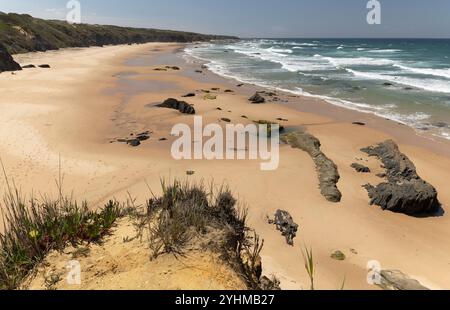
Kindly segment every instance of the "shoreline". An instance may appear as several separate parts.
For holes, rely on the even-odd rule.
[[[209,74],[229,82],[233,85],[241,83],[255,91],[262,91],[266,90],[275,91],[287,98],[300,98],[301,102],[289,102],[284,104],[297,111],[320,115],[325,117],[334,119],[338,122],[362,122],[370,128],[382,131],[398,140],[399,143],[430,149],[441,155],[450,156],[450,140],[425,132],[421,132],[407,124],[375,114],[376,113],[361,111],[347,107],[340,106],[327,101],[321,98],[315,98],[311,96],[296,94],[287,90],[283,90],[276,88],[266,87],[259,85],[246,82],[235,77],[221,75],[208,68],[204,68]],[[183,48],[178,51],[181,58],[189,57],[192,62],[202,65],[207,65],[208,61],[200,59],[194,56],[185,53]]]
[[[305,246],[313,246],[318,268],[318,287],[325,289],[337,289],[345,276],[349,289],[378,289],[366,283],[368,260],[379,260],[385,268],[401,270],[431,288],[450,288],[450,282],[444,271],[450,265],[450,223],[448,216],[420,219],[382,211],[377,207],[369,206],[367,193],[361,185],[383,181],[373,174],[365,175],[355,173],[349,165],[359,157],[376,173],[381,171],[379,162],[362,154],[359,149],[395,137],[400,147],[417,166],[420,176],[437,187],[444,208],[450,204],[450,193],[447,186],[450,170],[448,146],[430,146],[424,141],[418,141],[409,128],[367,115],[354,114],[343,108],[338,109],[302,97],[286,97],[292,102],[285,104],[250,105],[247,98],[260,88],[249,85],[238,88],[234,83],[210,72],[194,73],[202,64],[186,64],[177,52],[181,45],[156,43],[137,46],[124,46],[86,49],[29,55],[33,61],[48,62],[53,66],[50,70],[25,71],[15,76],[1,74],[0,80],[8,90],[0,101],[0,108],[8,110],[11,116],[0,119],[5,123],[3,134],[10,134],[9,143],[0,143],[0,152],[8,170],[28,191],[44,180],[53,180],[58,172],[57,166],[48,167],[54,160],[54,155],[41,156],[47,152],[61,156],[68,189],[74,190],[75,197],[100,203],[113,197],[126,199],[130,193],[142,203],[150,195],[148,188],[158,189],[161,178],[215,181],[229,186],[249,208],[250,226],[256,229],[266,241],[262,254],[264,273],[277,275],[286,289],[307,289],[307,275],[302,268],[301,249]],[[179,122],[192,125],[191,117],[167,110],[147,107],[171,97],[188,101],[207,122],[215,122],[225,116],[236,122],[243,122],[241,115],[247,115],[249,120],[285,118],[287,127],[304,127],[321,140],[324,153],[336,163],[340,170],[341,180],[338,185],[344,195],[341,203],[333,204],[326,201],[318,191],[316,171],[310,157],[305,153],[286,146],[281,147],[282,160],[279,170],[269,173],[260,172],[258,163],[247,161],[175,161],[170,157],[171,127]],[[266,217],[280,208],[288,210],[300,226],[294,247],[288,246],[279,232],[267,223]],[[110,141],[148,130],[152,132],[150,140],[136,148]],[[27,128],[19,138],[13,134],[18,120],[35,129],[40,141]],[[216,100],[202,100],[200,90],[221,87]],[[81,164],[65,166],[71,158],[94,164],[96,168],[84,170]],[[25,108],[30,114],[46,106],[55,108],[38,116],[24,117],[21,112]],[[329,255],[336,250],[342,250],[348,256],[345,262],[336,262]],[[180,64],[181,71],[155,72],[154,67]],[[37,140],[47,151],[29,153],[29,147]],[[38,189],[47,193],[53,185],[48,182]],[[196,91],[197,97],[181,98],[184,93]],[[366,120],[367,126],[358,127],[350,122]],[[14,153],[13,149],[23,149],[24,157]],[[319,104],[325,114],[313,113]],[[186,177],[186,171],[194,171],[196,175]],[[229,94],[221,91],[228,88],[235,91]],[[113,170],[101,171],[101,166]]]

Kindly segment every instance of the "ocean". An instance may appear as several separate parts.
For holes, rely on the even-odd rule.
[[[186,54],[204,61],[212,72],[243,82],[285,91],[296,94],[320,98],[338,106],[373,114],[408,125],[419,131],[450,139],[450,40],[394,39],[253,39],[227,43],[211,43],[191,46],[186,49]]]

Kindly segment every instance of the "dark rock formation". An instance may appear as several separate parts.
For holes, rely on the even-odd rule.
[[[48,69],[51,68],[50,65],[46,64],[43,64],[38,66],[40,68]]]
[[[17,71],[22,70],[21,66],[16,62],[14,60],[5,47],[1,44],[0,45],[0,72],[7,71]]]
[[[396,270],[384,270],[380,272],[380,283],[377,285],[386,290],[397,290],[420,291],[430,290],[423,286],[420,282],[416,280],[411,278],[400,271]]]
[[[354,122],[351,124],[361,126],[365,126],[366,124],[362,122]]]
[[[197,95],[194,93],[186,93],[188,94],[181,96],[185,98],[190,97],[194,97]]]
[[[409,215],[433,214],[439,211],[440,205],[436,189],[418,176],[415,165],[411,162],[407,156],[401,153],[397,145],[394,141],[389,140],[376,146],[362,149],[362,151],[381,160],[386,170],[386,174],[388,182],[382,183],[375,187],[369,184],[365,186],[371,199],[371,204],[380,206],[384,210],[402,213]]]
[[[248,99],[251,103],[256,104],[261,104],[266,102],[264,101],[266,101],[264,97],[262,97],[259,93],[255,93],[253,96]]]
[[[320,150],[321,144],[319,140],[310,134],[303,131],[298,131],[282,136],[282,140],[294,148],[300,149],[308,153],[312,158],[315,164],[319,179],[321,192],[326,199],[331,202],[340,202],[342,197],[341,193],[337,187],[340,177],[337,166]]]
[[[183,101],[179,101],[173,98],[170,98],[166,100],[161,104],[157,105],[157,107],[173,109],[177,110],[184,114],[195,114],[196,112],[193,106]]]
[[[28,65],[22,66],[22,69],[29,69],[36,68],[36,66],[32,64],[30,64]]]
[[[269,224],[273,224],[276,225],[277,230],[279,230],[286,239],[286,241],[289,245],[293,246],[294,245],[294,241],[293,241],[296,236],[298,229],[298,225],[294,222],[292,217],[287,211],[277,210],[275,214],[275,216],[273,220],[269,220]]]
[[[357,163],[354,163],[350,166],[353,168],[358,172],[361,173],[369,173],[371,172],[370,168],[367,167]]]
[[[141,141],[138,139],[131,139],[126,142],[126,143],[131,146],[133,147],[137,147],[141,145]]]
[[[221,121],[228,123],[229,123],[232,121],[228,118],[221,118]]]

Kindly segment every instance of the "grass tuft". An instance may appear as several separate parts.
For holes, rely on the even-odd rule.
[[[56,200],[46,198],[40,201],[32,197],[28,202],[18,189],[10,189],[4,199],[2,208],[3,212],[3,233],[0,233],[0,289],[16,289],[31,270],[44,259],[45,255],[50,251],[63,249],[69,244],[76,246],[83,242],[99,242],[109,231],[113,226],[116,220],[124,215],[123,211],[118,202],[110,201],[98,212],[89,211],[87,203],[78,204],[71,199],[60,197]]]

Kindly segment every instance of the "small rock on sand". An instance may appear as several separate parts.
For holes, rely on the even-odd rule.
[[[296,236],[298,230],[298,226],[294,221],[292,217],[289,213],[289,212],[281,210],[277,210],[275,214],[275,218],[273,220],[269,219],[269,224],[274,224],[286,239],[286,241],[289,245],[293,246],[294,244],[294,239]]]
[[[339,251],[336,251],[331,254],[331,258],[338,261],[344,261],[346,258],[345,254],[342,252],[338,250]]]

